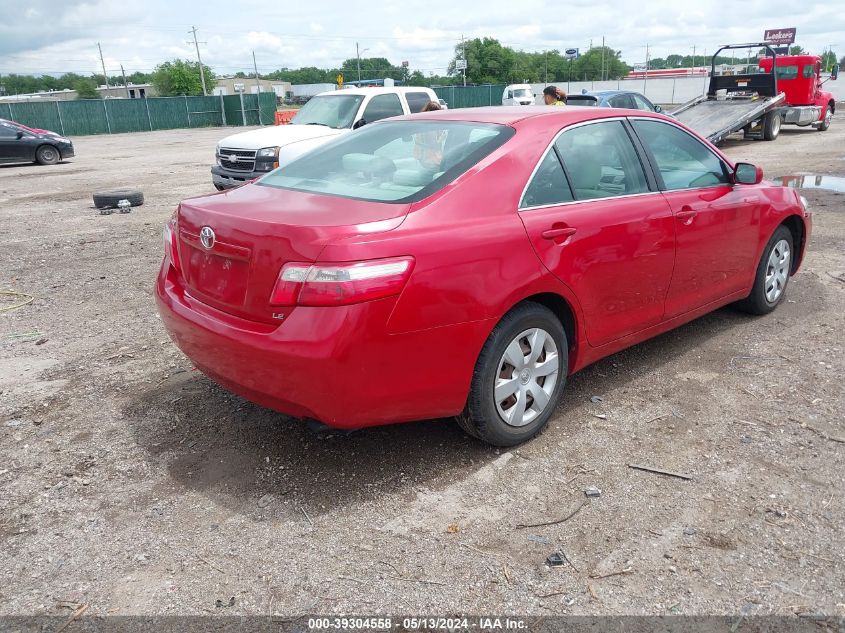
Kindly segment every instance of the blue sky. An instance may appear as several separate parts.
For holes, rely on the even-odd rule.
[[[413,69],[443,74],[460,37],[493,36],[510,46],[525,50],[561,49],[601,44],[602,37],[631,64],[645,60],[645,45],[649,43],[652,57],[662,57],[671,52],[702,54],[705,48],[711,52],[721,43],[759,40],[766,28],[798,27],[798,43],[817,54],[832,45],[838,57],[845,55],[845,15],[834,3],[804,2],[796,14],[794,0],[695,1],[657,0],[644,3],[622,0],[599,3],[562,4],[535,0],[470,0],[460,3],[437,0],[415,3],[379,0],[371,4],[323,0],[312,2],[251,2],[208,0],[202,2],[99,0],[0,0],[0,73],[58,74],[69,71],[87,74],[100,71],[97,42],[101,43],[109,74],[118,74],[122,63],[128,72],[151,70],[158,62],[177,57],[196,58],[188,30],[197,25],[203,59],[219,75],[251,70],[254,49],[260,73],[283,67],[315,66],[334,67],[355,55],[355,43],[359,41],[364,56],[384,56],[397,64],[406,59]]]

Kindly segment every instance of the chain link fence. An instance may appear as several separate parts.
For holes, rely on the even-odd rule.
[[[276,93],[266,93],[200,97],[164,97],[133,99],[102,99],[63,101],[44,101],[0,102],[0,117],[18,122],[30,127],[49,130],[69,136],[147,131],[170,129],[224,126],[272,125],[276,106]]]

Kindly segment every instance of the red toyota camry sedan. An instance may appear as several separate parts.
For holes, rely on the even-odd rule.
[[[497,446],[515,445],[535,435],[548,421],[562,395],[568,375],[601,358],[733,302],[753,314],[766,314],[782,302],[789,279],[801,262],[811,229],[811,215],[795,190],[763,182],[761,169],[746,163],[732,163],[713,146],[671,118],[641,111],[582,108],[497,107],[434,112],[376,122],[315,150],[237,190],[183,201],[165,230],[165,256],[156,287],[160,315],[175,342],[202,372],[238,395],[281,412],[345,429],[453,415],[467,432]]]

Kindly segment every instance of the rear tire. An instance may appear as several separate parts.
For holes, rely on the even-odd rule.
[[[504,447],[518,445],[532,438],[544,428],[553,414],[564,388],[568,370],[568,351],[566,334],[560,321],[550,309],[533,302],[525,302],[515,307],[503,317],[490,334],[477,360],[466,408],[458,419],[459,425],[471,435],[493,445]]]
[[[42,145],[37,149],[35,158],[37,163],[41,165],[53,165],[59,162],[61,156],[59,151],[55,146],[49,145]]]
[[[736,303],[736,307],[743,311],[756,315],[763,315],[773,311],[784,298],[790,275],[794,258],[793,240],[791,232],[784,226],[779,226],[768,242],[764,250],[756,272],[754,284],[748,297]]]
[[[763,139],[767,141],[773,141],[778,137],[781,127],[782,121],[780,113],[776,111],[773,111],[766,114],[763,123]]]

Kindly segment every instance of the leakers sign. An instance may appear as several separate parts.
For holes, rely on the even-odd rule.
[[[766,30],[764,36],[764,41],[767,43],[777,45],[786,45],[794,43],[796,38],[796,28],[784,28],[782,29],[778,29]]]

